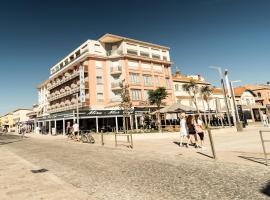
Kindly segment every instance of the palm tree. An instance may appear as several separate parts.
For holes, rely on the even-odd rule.
[[[195,80],[193,79],[191,79],[190,82],[187,83],[182,85],[182,89],[187,92],[188,92],[188,93],[192,99],[193,102],[196,108],[198,114],[201,115],[198,108],[197,99],[197,95],[199,92],[198,86]]]
[[[208,120],[207,124],[209,127],[210,119],[210,100],[213,92],[213,88],[210,86],[206,85],[206,86],[201,87],[200,92],[202,96],[202,99],[207,103],[208,111]]]
[[[155,90],[152,90],[148,91],[148,99],[150,104],[153,105],[155,104],[157,107],[158,130],[161,131],[160,114],[160,109],[162,102],[168,95],[168,94],[165,88],[163,87],[159,87]]]

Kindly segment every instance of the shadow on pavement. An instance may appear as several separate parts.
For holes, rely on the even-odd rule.
[[[270,181],[269,181],[266,186],[262,189],[261,190],[262,193],[270,197]]]
[[[1,135],[0,138],[0,145],[4,145],[13,143],[22,141],[22,140],[27,138],[28,137],[21,138],[21,136],[14,135],[10,135],[6,134],[5,135]]]
[[[213,156],[211,156],[207,154],[201,152],[197,152],[197,153],[207,157],[213,159]]]
[[[261,164],[266,165],[265,159],[263,158],[249,157],[251,156],[247,157],[249,156],[237,156],[240,158],[244,159],[257,163]]]

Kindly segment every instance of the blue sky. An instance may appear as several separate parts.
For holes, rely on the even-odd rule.
[[[78,46],[87,39],[97,39],[105,33],[116,34],[136,39],[169,46],[174,69],[178,67],[184,74],[201,74],[210,82],[215,85],[219,85],[217,72],[207,67],[211,65],[218,65],[224,68],[229,68],[231,80],[241,79],[243,84],[250,83],[264,83],[270,80],[269,74],[270,52],[270,1],[264,0],[201,0],[155,1],[151,0],[147,1],[95,1],[38,1],[16,1],[1,2],[0,11],[0,66],[1,70],[0,79],[0,115],[20,107],[30,107],[37,102],[37,96],[36,87],[39,83],[48,78],[49,68],[64,56]]]

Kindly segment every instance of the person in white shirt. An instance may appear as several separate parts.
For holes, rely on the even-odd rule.
[[[263,125],[266,127],[268,127],[269,124],[268,119],[268,115],[267,117],[266,113],[263,113],[262,117],[263,121]]]
[[[189,138],[187,130],[186,120],[185,113],[181,113],[180,116],[180,143],[179,145],[180,147],[183,146],[182,143],[184,138],[186,138],[187,142],[186,145],[187,149],[190,141],[189,142]]]
[[[73,131],[75,136],[77,136],[79,132],[79,126],[76,121],[73,125]]]

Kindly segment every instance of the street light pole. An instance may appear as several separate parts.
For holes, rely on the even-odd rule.
[[[223,76],[222,70],[221,67],[214,66],[210,66],[208,67],[214,69],[218,70],[220,76],[221,82],[221,86],[223,91],[224,99],[226,110],[228,121],[230,127],[232,126],[230,116],[228,104],[226,92],[225,87]]]
[[[241,80],[236,80],[238,81],[230,81],[230,87],[232,95],[233,102],[235,110],[236,118],[236,127],[237,131],[243,131],[243,127],[241,122],[240,121],[239,113],[237,107],[236,101],[235,99],[235,95],[233,87],[233,83],[237,82],[241,82]]]

